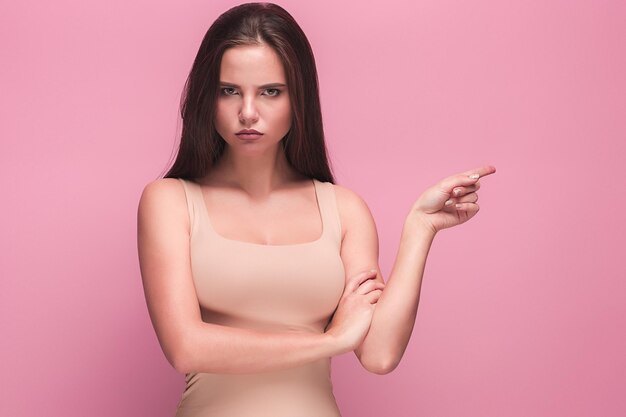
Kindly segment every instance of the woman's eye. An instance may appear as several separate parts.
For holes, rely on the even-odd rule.
[[[265,90],[268,96],[273,96],[271,97],[278,96],[280,94],[280,90],[278,89],[273,88]]]
[[[230,87],[223,87],[221,90],[223,95],[234,95],[236,92],[234,88]]]

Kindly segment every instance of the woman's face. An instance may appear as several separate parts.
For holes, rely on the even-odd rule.
[[[262,45],[245,45],[229,48],[223,54],[220,70],[220,82],[215,121],[216,130],[220,135],[235,152],[261,152],[271,149],[275,150],[280,141],[290,129],[292,117],[286,79],[283,66],[276,52],[270,46]],[[239,132],[245,129],[253,129],[262,134],[245,136]]]

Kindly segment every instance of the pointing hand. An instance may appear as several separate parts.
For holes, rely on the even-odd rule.
[[[447,177],[425,191],[413,205],[409,217],[432,229],[433,233],[443,229],[461,224],[472,218],[479,211],[477,191],[480,187],[479,178],[495,173],[495,166],[489,165],[470,170]]]

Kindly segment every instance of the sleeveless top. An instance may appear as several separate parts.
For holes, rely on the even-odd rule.
[[[189,180],[180,179],[185,192],[190,222],[190,258],[193,280],[203,321],[228,326],[273,331],[303,331],[323,333],[343,293],[345,282],[345,270],[340,256],[341,240],[341,228],[333,184],[313,179],[319,213],[322,220],[322,234],[317,240],[302,243],[281,245],[268,245],[229,239],[217,233],[212,227],[201,185]],[[330,376],[330,358],[323,358],[304,365],[283,370],[245,374],[223,374],[192,372],[185,375],[186,386],[177,409],[176,417],[263,417],[340,417],[332,391]]]

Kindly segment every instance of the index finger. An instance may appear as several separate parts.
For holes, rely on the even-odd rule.
[[[445,191],[450,192],[454,187],[461,186],[466,186],[471,185],[477,182],[479,178],[492,174],[496,172],[496,168],[491,165],[487,165],[480,167],[457,174],[444,179],[440,183],[440,185]]]
[[[478,174],[478,178],[473,178],[471,179],[476,179],[484,177],[484,176],[492,174],[496,172],[496,170],[495,166],[490,165],[487,165],[467,171],[465,172],[461,174],[466,175],[471,178],[472,175]]]

